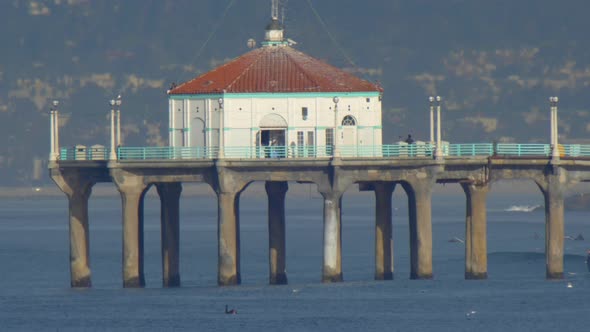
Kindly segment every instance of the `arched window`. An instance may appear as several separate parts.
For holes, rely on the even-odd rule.
[[[356,124],[356,123],[355,119],[351,116],[348,115],[344,117],[342,121],[342,126],[355,126]]]

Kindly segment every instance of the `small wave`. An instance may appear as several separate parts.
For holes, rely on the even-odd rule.
[[[513,205],[504,210],[506,212],[531,212],[536,210],[540,208],[542,206],[538,205]]]

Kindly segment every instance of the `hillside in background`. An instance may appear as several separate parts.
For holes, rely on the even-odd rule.
[[[587,13],[590,9],[590,2],[583,0],[554,1],[550,0],[489,1],[477,0],[399,0],[341,1],[311,0],[313,11],[307,0],[287,1],[285,20],[287,36],[298,42],[295,48],[372,81],[378,81],[385,89],[383,103],[384,143],[391,143],[411,132],[417,139],[426,139],[428,134],[428,96],[438,94],[444,97],[443,139],[453,142],[488,142],[492,141],[547,142],[549,133],[548,106],[547,98],[552,95],[560,96],[560,139],[564,142],[590,142],[587,136],[590,129],[590,46],[585,35],[590,29]],[[8,0],[0,2],[0,127],[4,144],[0,146],[0,185],[29,185],[34,182],[33,159],[47,159],[49,147],[49,106],[52,99],[59,98],[63,124],[60,137],[62,146],[78,144],[108,144],[108,100],[119,93],[123,95],[123,134],[126,145],[165,145],[167,141],[167,100],[165,92],[172,82],[180,83],[248,51],[246,41],[250,38],[261,41],[268,20],[270,0],[254,0],[228,0]],[[48,181],[44,168],[41,181]]]

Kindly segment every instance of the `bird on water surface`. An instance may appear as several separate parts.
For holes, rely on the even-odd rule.
[[[225,305],[225,313],[228,314],[237,314],[237,310],[232,308],[233,309],[228,309],[228,305]]]

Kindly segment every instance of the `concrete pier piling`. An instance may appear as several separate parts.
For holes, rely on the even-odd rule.
[[[408,203],[410,230],[410,256],[411,266],[410,279],[433,279],[432,256],[432,235],[431,212],[431,198],[432,194],[433,180],[428,178],[425,178],[401,183],[408,195]]]
[[[239,192],[218,192],[218,243],[218,285],[222,286],[237,285],[241,283],[240,268],[239,222]]]
[[[162,263],[163,287],[180,287],[179,256],[179,224],[180,196],[182,191],[182,187],[181,183],[160,183],[156,185],[158,193],[160,197],[161,207],[161,243]]]
[[[145,286],[144,269],[144,242],[143,221],[144,213],[143,209],[144,197],[150,186],[146,184],[143,177],[132,174],[120,169],[113,169],[111,172],[116,186],[121,195],[122,205],[123,245],[122,259],[123,271],[123,287],[128,288],[141,288]]]
[[[91,193],[92,185],[87,185],[82,187],[78,187],[69,197],[69,209],[70,213],[69,220],[70,246],[70,259],[71,281],[71,287],[79,288],[82,287],[91,287],[91,277],[89,253],[89,232],[88,209],[88,200]]]
[[[143,201],[145,192],[143,188],[131,188],[127,190],[121,190],[123,209],[123,284],[124,288],[140,288],[145,286],[144,269],[144,245],[143,222]]]
[[[326,283],[343,281],[342,266],[342,251],[341,228],[341,201],[342,193],[338,192],[322,192],[324,203],[323,213],[324,219],[323,262],[322,282]]]
[[[486,199],[489,188],[489,184],[460,183],[466,195],[466,213],[465,236],[465,279],[487,279],[487,234]]]
[[[376,199],[375,212],[376,225],[375,226],[375,280],[392,280],[394,268],[393,261],[392,217],[392,195],[395,187],[394,183],[379,182],[373,184]]]
[[[286,263],[286,240],[285,217],[285,198],[288,187],[288,182],[276,182],[266,181],[265,186],[268,198],[268,222],[269,244],[269,284],[287,284]]]
[[[537,183],[543,193],[545,205],[545,229],[546,275],[546,279],[563,279],[563,273],[564,269],[563,265],[564,249],[564,206],[565,174],[556,174],[546,175],[544,183]]]
[[[89,232],[88,201],[95,183],[87,174],[83,174],[79,172],[73,172],[70,174],[63,174],[57,169],[53,169],[50,174],[53,181],[57,184],[61,191],[65,193],[68,199],[69,219],[70,259],[70,271],[71,287],[76,288],[86,288],[92,286],[91,277],[89,250]]]

